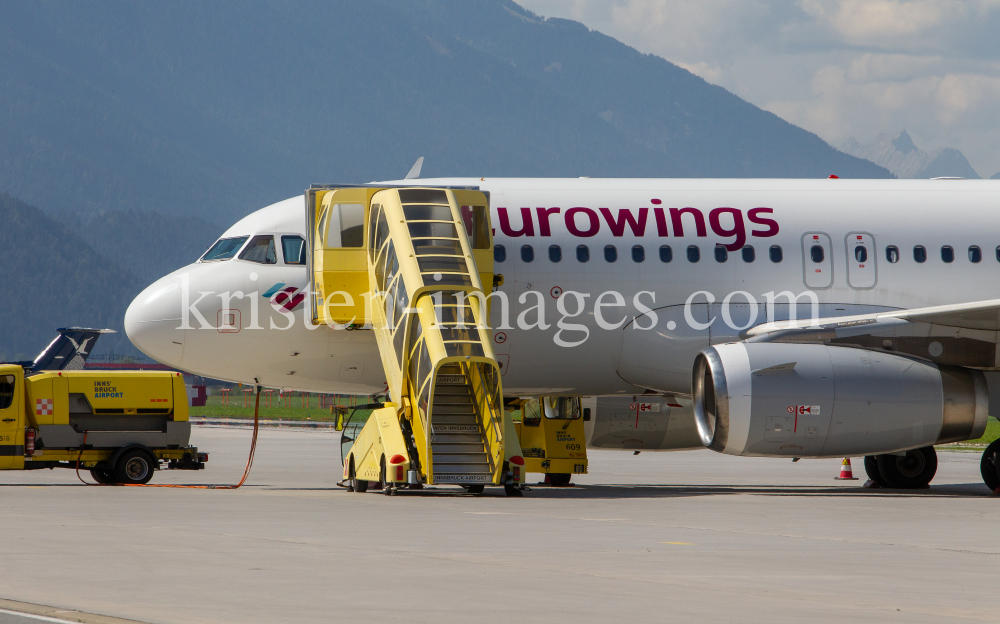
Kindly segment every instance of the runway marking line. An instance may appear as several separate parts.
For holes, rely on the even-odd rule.
[[[23,612],[9,610],[0,608],[0,613],[22,617],[28,619],[65,624],[75,624],[72,620],[60,619],[46,616]]]
[[[696,545],[698,544],[681,542],[669,541],[665,541],[667,542],[661,542],[661,544],[682,545]]]
[[[463,513],[475,515],[518,515],[513,512],[499,512],[477,511],[468,511]]]

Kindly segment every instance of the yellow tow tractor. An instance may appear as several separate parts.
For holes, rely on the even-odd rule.
[[[202,470],[208,455],[189,445],[191,427],[188,417],[188,401],[182,373],[166,371],[116,371],[49,369],[68,366],[82,368],[86,358],[86,346],[105,330],[59,329],[61,335],[33,362],[0,364],[0,470],[27,470],[47,468],[84,468],[100,483],[145,484],[158,468]]]
[[[529,473],[542,473],[546,475],[546,483],[555,486],[567,486],[574,474],[586,474],[588,470],[584,424],[585,408],[581,408],[581,399],[576,397],[541,397],[543,398],[513,399],[506,402],[505,408],[512,413],[524,460],[524,472]],[[520,412],[520,422],[516,421],[516,412]]]

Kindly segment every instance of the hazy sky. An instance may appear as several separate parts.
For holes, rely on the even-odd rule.
[[[660,56],[818,135],[837,147],[851,135],[865,144],[877,134],[906,128],[919,148],[929,151],[939,147],[955,147],[961,150],[984,178],[1000,171],[1000,0],[515,0],[540,16],[570,18],[645,52]]]

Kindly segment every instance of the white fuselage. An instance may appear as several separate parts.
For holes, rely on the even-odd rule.
[[[764,306],[768,294],[813,292],[824,317],[1000,298],[1000,181],[617,179],[449,179],[406,180],[417,185],[477,186],[490,194],[495,243],[507,256],[498,253],[494,271],[505,276],[501,291],[509,301],[509,325],[501,327],[501,306],[493,302],[494,349],[503,367],[504,392],[523,395],[584,395],[639,394],[648,389],[687,395],[694,355],[709,344],[739,340],[739,327],[788,317],[789,305]],[[385,381],[375,340],[370,331],[311,326],[306,301],[289,313],[263,295],[279,284],[306,292],[310,282],[305,265],[285,265],[279,252],[276,264],[260,264],[237,259],[193,263],[157,281],[136,298],[126,314],[126,331],[137,347],[154,359],[206,377],[308,391],[367,394],[383,390]],[[253,212],[222,235],[297,234],[307,239],[303,197],[296,197]],[[753,246],[754,261],[744,261],[743,246]],[[914,247],[922,245],[927,260],[916,262]],[[721,304],[729,294],[729,321],[723,318]],[[716,256],[717,245],[729,245],[724,261]],[[589,261],[578,260],[579,246],[587,246]],[[780,262],[771,261],[771,247],[780,247]],[[660,246],[670,246],[669,262],[661,255]],[[698,248],[698,261],[688,255],[691,246]]]

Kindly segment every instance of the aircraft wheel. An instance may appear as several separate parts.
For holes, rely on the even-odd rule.
[[[883,486],[882,479],[878,467],[878,461],[877,456],[868,455],[864,459],[864,469],[869,479],[881,487]]]
[[[556,487],[565,486],[569,484],[571,480],[572,475],[567,473],[549,473],[548,476],[550,485]]]
[[[909,450],[902,456],[887,454],[878,456],[878,465],[881,481],[886,487],[898,489],[917,489],[927,487],[935,475],[937,467],[936,452],[932,446]]]
[[[1000,485],[1000,438],[991,443],[983,453],[980,465],[981,474],[985,484],[992,490],[996,490]]]

